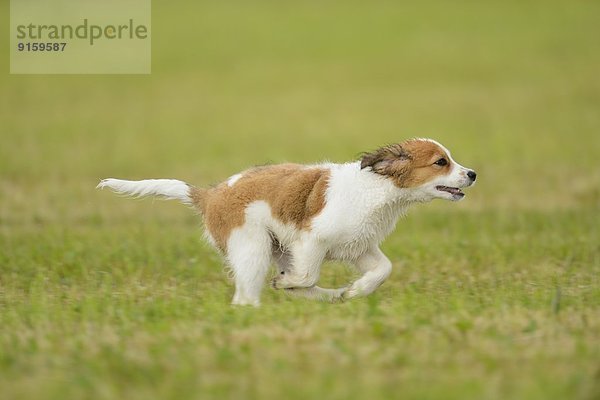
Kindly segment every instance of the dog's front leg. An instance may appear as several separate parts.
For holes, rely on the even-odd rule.
[[[343,299],[347,299],[359,296],[365,296],[371,293],[379,287],[389,276],[392,269],[392,265],[390,261],[377,246],[371,249],[357,259],[356,265],[363,274],[359,279],[352,283],[342,295]]]
[[[320,269],[325,257],[326,251],[323,245],[316,240],[312,239],[306,239],[295,242],[290,248],[291,254],[291,268],[286,270],[282,269],[278,275],[272,280],[272,285],[275,289],[296,288],[306,288],[315,286],[319,278]]]

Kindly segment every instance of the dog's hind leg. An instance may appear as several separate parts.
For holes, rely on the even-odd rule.
[[[260,296],[263,285],[271,263],[271,238],[267,230],[260,226],[247,224],[242,227],[238,228],[232,232],[228,241],[227,254],[227,258],[233,272],[235,284],[235,293],[232,302],[235,305],[251,305],[256,306],[260,305]]]

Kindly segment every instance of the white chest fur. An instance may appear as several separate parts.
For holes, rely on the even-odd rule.
[[[395,226],[399,217],[405,212],[410,203],[403,201],[403,189],[399,189],[386,179],[367,171],[361,170],[358,162],[347,164],[329,164],[331,175],[326,195],[326,204],[324,210],[313,220],[312,231],[328,246],[328,258],[332,259],[353,260],[357,258],[370,248],[379,244],[391,233]]]

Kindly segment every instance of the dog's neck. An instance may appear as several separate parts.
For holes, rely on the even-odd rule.
[[[373,206],[376,208],[383,207],[401,208],[405,210],[413,204],[423,202],[422,196],[416,189],[408,188],[401,188],[395,185],[392,179],[386,176],[373,171],[369,167],[362,169],[360,167],[360,160],[350,164],[351,168],[357,171],[356,175],[359,185],[363,187],[366,195],[372,194],[374,198]]]

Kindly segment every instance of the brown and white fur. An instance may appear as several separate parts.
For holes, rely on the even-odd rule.
[[[177,199],[196,208],[204,218],[206,239],[222,252],[233,272],[236,292],[231,303],[241,305],[259,305],[261,291],[270,266],[275,264],[279,270],[272,282],[273,287],[306,297],[329,301],[337,301],[370,294],[389,277],[393,265],[379,247],[384,238],[392,232],[399,218],[411,204],[426,202],[438,198],[457,201],[465,196],[460,189],[475,184],[475,172],[455,162],[446,148],[431,139],[411,139],[399,144],[389,145],[363,155],[360,160],[344,164],[326,163],[311,165],[285,164],[255,167],[234,175],[219,185],[206,189],[193,187],[181,181],[169,179],[156,179],[137,181],[106,179],[101,181],[97,188],[109,188],[118,193],[136,196],[156,195],[168,199]],[[354,265],[363,276],[346,287],[335,289],[317,287],[321,265],[328,260],[340,260]]]

